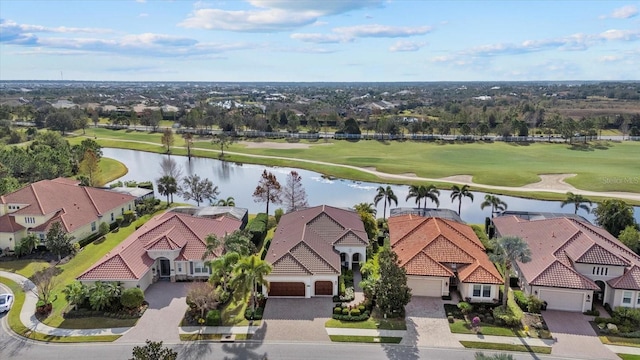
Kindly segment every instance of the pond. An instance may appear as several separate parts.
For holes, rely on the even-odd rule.
[[[315,172],[294,168],[232,163],[208,158],[192,158],[189,163],[187,156],[170,156],[182,169],[183,175],[197,174],[211,180],[218,188],[220,192],[218,198],[234,197],[237,206],[248,208],[250,213],[257,213],[265,210],[265,204],[255,202],[252,196],[263,170],[267,169],[276,175],[281,184],[286,183],[286,174],[295,169],[300,175],[308,197],[309,206],[315,206],[324,204],[339,207],[352,207],[356,204],[364,202],[372,202],[378,186],[388,184],[364,182],[340,179],[328,179]],[[102,150],[105,157],[113,158],[125,164],[129,170],[127,174],[119,180],[156,181],[161,175],[160,162],[165,155],[132,150],[106,148]],[[509,210],[520,211],[570,212],[574,209],[572,205],[561,207],[560,201],[544,201],[499,195],[500,199],[506,202]],[[463,199],[461,214],[462,219],[468,223],[484,223],[485,217],[490,216],[491,208],[479,209],[486,193],[474,192],[474,202],[467,198]],[[408,185],[390,185],[398,199],[398,207],[415,207],[414,199],[405,200],[408,193]],[[440,190],[440,207],[457,211],[458,203],[450,201],[450,190]],[[582,210],[577,213],[593,222],[594,216]],[[382,200],[377,207],[378,217],[382,217],[383,203]],[[640,208],[635,207],[635,218],[640,222]],[[187,202],[175,194],[174,201]],[[270,205],[271,214],[279,205]],[[428,202],[428,207],[434,207],[433,203]],[[157,193],[158,198],[164,198]]]

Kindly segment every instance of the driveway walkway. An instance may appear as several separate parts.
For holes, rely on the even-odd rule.
[[[123,336],[116,341],[118,342],[133,343],[143,343],[147,339],[175,343],[180,341],[178,331],[178,327],[187,309],[186,300],[187,287],[190,283],[180,283],[158,282],[151,285],[145,292],[145,298],[149,303],[149,307],[134,327]]]
[[[402,345],[418,346],[462,348],[462,346],[456,337],[450,331],[443,305],[446,302],[439,298],[431,297],[427,297],[413,296],[410,303],[406,307],[406,315],[407,331],[401,343]]]
[[[324,341],[329,342],[330,340],[325,329],[324,324],[328,320],[332,313],[332,298],[320,298],[301,299],[283,298],[269,298],[267,302],[263,317],[263,325],[258,329],[253,337],[254,340],[276,340],[299,341],[314,341],[312,342]]]
[[[552,349],[552,355],[556,356],[577,357],[584,359],[620,359],[616,355],[603,344],[601,342],[592,328],[588,321],[591,317],[586,316],[580,313],[560,311],[548,310],[542,313],[544,319],[553,335],[557,340]]]

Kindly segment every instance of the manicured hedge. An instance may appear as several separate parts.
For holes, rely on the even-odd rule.
[[[251,235],[251,241],[257,246],[259,246],[266,236],[267,231],[268,217],[267,213],[259,213],[256,217],[249,222],[246,229]]]
[[[207,312],[206,319],[206,325],[209,326],[219,326],[221,323],[221,314],[219,310],[211,310]]]

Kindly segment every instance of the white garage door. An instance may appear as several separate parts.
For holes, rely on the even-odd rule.
[[[413,296],[421,296],[438,297],[442,296],[442,281],[425,278],[412,277],[408,277],[407,282],[408,287],[411,288]]]
[[[543,289],[539,291],[539,298],[547,302],[547,309],[554,310],[574,311],[581,312],[582,310],[583,298],[583,294],[579,292],[561,291]]]

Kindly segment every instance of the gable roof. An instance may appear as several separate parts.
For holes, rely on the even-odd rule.
[[[28,216],[39,216],[51,214],[60,211],[60,219],[67,232],[72,232],[104,215],[111,210],[136,199],[130,195],[115,193],[102,189],[79,186],[76,180],[61,178],[52,180],[43,180],[26,186],[12,193],[0,197],[0,204],[16,204],[27,205],[14,212],[10,213],[11,216],[19,215]]]
[[[496,284],[501,284],[503,280],[493,263],[489,260],[484,247],[471,227],[453,220],[435,217],[425,217],[408,214],[409,215],[393,216],[388,219],[389,232],[392,250],[398,255],[400,266],[404,267],[409,275],[432,276],[455,276],[454,268],[446,264],[455,264],[460,282]]]
[[[582,263],[615,266],[627,266],[640,265],[640,257],[606,231],[585,221],[574,218],[553,218],[533,220],[528,220],[513,216],[502,216],[492,219],[497,231],[500,236],[518,236],[528,243],[531,253],[531,261],[527,263],[517,262],[518,267],[528,283],[532,285],[551,286],[580,289],[597,290],[600,288],[591,280],[579,273],[574,267],[574,263]],[[612,279],[609,284],[623,284],[622,280]]]
[[[0,233],[14,233],[20,230],[24,229],[24,227],[16,222],[14,217],[9,215],[10,214],[6,214],[2,216],[0,216]]]
[[[608,284],[614,288],[620,289],[633,290],[640,290],[640,268],[638,265],[634,265],[621,276],[614,279],[609,280]]]
[[[359,215],[354,211],[322,205],[292,212],[282,216],[275,233],[265,260],[273,265],[272,275],[289,274],[307,275],[314,274],[339,274],[341,267],[339,254],[333,247],[337,245],[364,246],[368,245],[368,238]]]
[[[202,218],[178,213],[166,212],[153,218],[129,236],[118,246],[78,277],[79,280],[127,280],[140,279],[154,262],[146,252],[150,250],[181,250],[176,260],[182,261],[201,260],[202,256],[206,250],[206,237],[211,234],[221,237],[240,228],[241,221],[230,217],[222,217],[214,219]],[[207,258],[212,259],[221,255],[223,249],[220,248]]]

